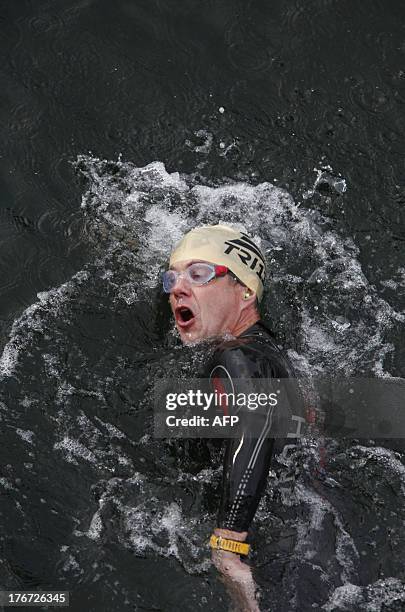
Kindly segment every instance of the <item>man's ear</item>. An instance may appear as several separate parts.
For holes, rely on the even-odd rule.
[[[250,305],[256,301],[256,295],[254,291],[245,286],[244,286],[240,289],[242,289],[242,295],[241,295],[243,303],[247,305],[247,306]]]

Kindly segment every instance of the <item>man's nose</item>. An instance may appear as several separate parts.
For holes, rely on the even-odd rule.
[[[189,281],[183,276],[185,275],[179,275],[178,279],[177,277],[176,283],[172,291],[172,292],[176,298],[182,295],[190,295],[191,291],[191,287]]]

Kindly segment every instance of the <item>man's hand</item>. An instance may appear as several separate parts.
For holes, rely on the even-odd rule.
[[[215,566],[220,573],[221,579],[228,591],[237,612],[260,612],[256,597],[256,586],[249,566],[241,561],[240,556],[234,553],[227,551],[212,549],[212,559]],[[242,542],[246,540],[247,532],[237,532],[225,529],[216,528],[213,533],[217,536]]]

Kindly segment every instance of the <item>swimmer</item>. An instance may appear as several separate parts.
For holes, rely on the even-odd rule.
[[[225,225],[214,225],[195,228],[185,235],[172,252],[168,271],[163,274],[163,287],[169,298],[177,329],[184,345],[212,339],[216,342],[215,352],[207,366],[207,374],[214,388],[235,390],[235,385],[246,379],[247,386],[254,379],[287,378],[294,376],[291,365],[265,324],[261,321],[258,306],[263,294],[265,275],[265,260],[259,248],[248,235]],[[222,492],[217,522],[210,540],[213,561],[230,595],[236,610],[247,612],[258,612],[259,608],[257,589],[250,566],[240,559],[249,553],[248,532],[264,489],[272,458],[277,446],[287,441],[268,437],[273,425],[273,408],[263,412],[247,411],[241,415],[237,438],[227,439],[223,473]],[[296,422],[291,421],[292,430],[296,433]]]

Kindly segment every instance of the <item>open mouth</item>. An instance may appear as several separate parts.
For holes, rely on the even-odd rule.
[[[189,308],[185,306],[181,306],[176,308],[175,312],[175,316],[177,325],[183,328],[188,327],[194,322],[195,317],[193,311]]]

